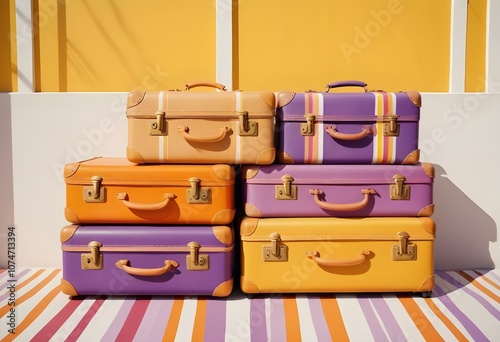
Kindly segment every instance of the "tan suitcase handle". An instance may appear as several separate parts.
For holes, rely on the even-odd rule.
[[[213,82],[198,82],[196,83],[186,84],[185,89],[185,91],[188,91],[193,88],[198,87],[204,87],[202,86],[216,88],[220,90],[221,91],[226,91],[226,89],[225,85],[219,83]]]
[[[162,202],[146,204],[140,203],[130,202],[128,199],[128,194],[124,192],[122,193],[117,193],[116,195],[118,200],[122,201],[123,204],[130,209],[145,210],[153,211],[155,210],[159,210],[167,206],[170,200],[176,198],[175,194],[167,193],[164,194],[164,199]]]
[[[226,126],[221,128],[220,129],[220,133],[214,135],[206,136],[198,136],[196,137],[189,134],[189,127],[187,126],[178,126],[177,131],[182,135],[184,139],[190,142],[207,143],[217,142],[223,140],[226,136],[231,130],[230,128]]]
[[[121,259],[114,264],[119,268],[123,270],[127,273],[131,275],[142,276],[158,276],[162,275],[171,270],[171,267],[176,268],[180,265],[176,261],[168,260],[165,261],[165,266],[158,268],[137,268],[129,266],[129,260],[125,259]]]
[[[336,125],[332,125],[334,126],[326,127],[325,131],[332,137],[339,140],[352,141],[358,140],[362,139],[371,134],[373,134],[373,130],[371,126],[365,126],[363,127],[361,132],[357,133],[350,134],[348,133],[341,133],[336,130]]]
[[[319,252],[316,251],[312,252],[306,252],[306,256],[311,259],[315,262],[320,266],[330,267],[337,266],[355,266],[360,264],[364,262],[367,256],[371,254],[371,251],[368,250],[364,250],[359,253],[359,257],[351,260],[326,260],[319,257]]]
[[[319,189],[310,189],[309,193],[314,196],[314,200],[319,207],[326,210],[343,211],[352,211],[359,210],[365,207],[368,203],[371,195],[377,194],[376,190],[372,189],[362,189],[361,192],[364,196],[364,199],[358,202],[352,203],[339,204],[333,203],[324,202],[319,199],[319,195],[324,194],[323,190]]]

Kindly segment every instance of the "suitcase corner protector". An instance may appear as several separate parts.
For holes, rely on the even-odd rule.
[[[65,219],[71,223],[76,224],[80,224],[81,222],[78,216],[74,211],[69,208],[65,207],[64,212]]]
[[[278,154],[278,159],[279,163],[286,164],[295,164],[295,163],[292,156],[288,153],[284,151],[279,151]]]
[[[434,211],[434,204],[429,204],[420,210],[418,214],[419,217],[429,217],[433,215]]]
[[[68,281],[63,278],[61,278],[60,288],[63,293],[68,295],[71,296],[77,296],[79,295],[74,286]]]
[[[230,295],[233,289],[233,284],[234,282],[232,278],[228,280],[223,282],[216,287],[212,294],[212,296],[217,297],[226,297]]]
[[[242,292],[250,294],[253,293],[260,293],[260,291],[256,284],[248,280],[243,276],[241,276],[240,279],[240,287],[242,291]]]
[[[67,225],[61,229],[60,236],[60,242],[62,243],[66,242],[71,239],[73,235],[74,235],[78,227],[78,225]]]
[[[404,159],[402,162],[402,164],[407,165],[414,165],[418,163],[420,159],[420,151],[421,150],[417,149],[408,154]]]
[[[276,155],[276,151],[274,147],[272,147],[262,151],[258,156],[255,162],[255,164],[260,165],[268,165],[272,164],[275,160]]]
[[[425,292],[432,291],[434,287],[435,279],[435,275],[433,274],[424,279],[423,281],[420,285],[417,291],[418,292]]]
[[[130,162],[138,164],[145,164],[145,161],[141,154],[136,150],[128,146],[126,152],[127,158]]]

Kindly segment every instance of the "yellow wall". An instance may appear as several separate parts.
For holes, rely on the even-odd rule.
[[[96,1],[72,0],[61,1],[53,0],[34,0],[34,10],[38,15],[35,45],[36,91],[127,91],[137,88],[150,90],[179,88],[190,82],[215,79],[215,1],[199,0],[168,1],[160,0],[118,0]]]
[[[480,92],[485,91],[486,37],[486,14],[487,0],[468,0],[467,30],[466,57],[465,91],[469,92]]]
[[[14,18],[15,18],[15,0],[2,0],[0,3],[0,80],[0,92],[9,92],[17,90],[17,73],[16,62],[17,58],[16,51],[16,34]]]
[[[327,83],[345,79],[355,79],[367,82],[370,89],[389,89],[393,90],[416,89],[423,91],[448,91],[449,75],[450,0],[373,0],[341,1],[319,0],[310,1],[288,0],[253,0],[240,2],[238,19],[239,23],[238,45],[239,73],[235,78],[241,89],[269,88],[275,90],[284,88],[299,91],[310,89],[322,90]]]

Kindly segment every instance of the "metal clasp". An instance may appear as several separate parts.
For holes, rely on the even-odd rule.
[[[286,174],[281,177],[282,182],[283,180],[283,185],[277,185],[275,188],[275,198],[279,200],[296,200],[297,198],[297,187],[296,185],[292,185],[292,183],[294,179],[293,177],[287,174]]]
[[[399,134],[399,126],[396,122],[399,117],[398,115],[391,115],[387,116],[384,116],[384,119],[388,118],[389,122],[384,122],[383,128],[384,136],[398,136]]]
[[[87,245],[90,249],[90,253],[85,253],[81,255],[81,268],[88,270],[99,270],[103,268],[103,255],[99,252],[99,248],[103,245],[96,241],[92,241]]]
[[[403,175],[399,174],[397,174],[393,176],[395,183],[396,184],[391,184],[390,187],[390,196],[391,200],[409,200],[410,198],[410,186],[403,183],[406,179]]]
[[[263,261],[270,261],[275,262],[288,261],[288,247],[285,245],[280,243],[281,239],[280,235],[277,233],[271,233],[270,236],[271,241],[271,245],[263,246]]]
[[[393,260],[397,261],[412,260],[416,260],[416,245],[408,242],[410,235],[406,232],[402,231],[398,232],[399,244],[393,246],[393,250],[392,252],[393,256]]]
[[[83,200],[87,203],[101,203],[105,201],[105,188],[101,186],[102,181],[102,177],[96,175],[91,177],[92,186],[83,187]]]
[[[240,111],[242,112],[238,112],[239,122],[239,135],[242,136],[257,136],[258,134],[258,123],[254,121],[249,121],[248,115],[248,111]]]
[[[199,254],[200,244],[194,241],[187,244],[189,251],[189,255],[186,256],[186,264],[188,270],[209,270],[209,256],[206,254]]]
[[[300,124],[301,134],[303,136],[310,136],[314,135],[314,125],[315,115],[313,114],[307,114],[305,115],[306,121],[306,123],[302,123]]]
[[[191,177],[188,181],[190,182],[190,187],[187,191],[187,202],[191,204],[211,204],[211,188],[204,188],[200,187],[200,179],[195,177]]]
[[[156,122],[152,123],[150,128],[150,135],[155,136],[162,136],[167,135],[166,133],[165,116],[165,112],[161,111],[157,111],[155,112],[156,118]]]

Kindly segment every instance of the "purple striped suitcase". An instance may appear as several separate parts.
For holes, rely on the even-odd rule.
[[[242,190],[245,214],[250,217],[401,217],[431,216],[434,210],[433,193],[434,165],[429,163],[421,163],[414,165],[320,165],[300,164],[296,165],[278,164],[262,166],[244,166],[242,172],[243,179]]]
[[[218,297],[226,297],[231,293],[233,286],[234,246],[234,234],[231,226],[151,226],[71,225],[63,228],[60,235],[62,252],[62,275],[61,286],[62,292],[71,296],[88,295],[204,295]]]
[[[366,91],[366,83],[355,81],[344,81],[327,85],[327,91],[298,93],[292,92],[281,92],[277,94],[277,143],[277,158],[280,163],[294,164],[415,164],[419,161],[418,134],[420,115],[421,97],[418,92],[402,92]],[[365,88],[365,92],[347,92],[328,93],[330,89],[345,86],[360,86]]]

